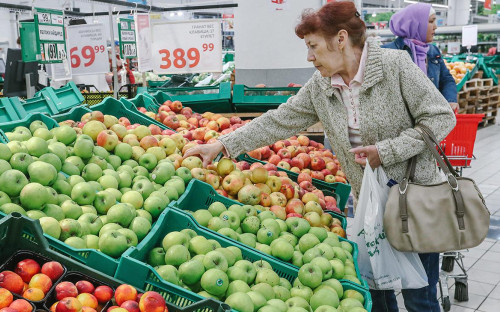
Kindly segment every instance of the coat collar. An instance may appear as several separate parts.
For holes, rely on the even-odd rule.
[[[379,42],[376,38],[370,37],[365,41],[368,46],[368,56],[363,79],[362,90],[365,90],[373,86],[377,83],[383,79],[382,60],[382,49]],[[322,77],[318,70],[314,75],[317,79],[320,86],[327,96],[333,96],[335,88],[331,84],[331,77]]]

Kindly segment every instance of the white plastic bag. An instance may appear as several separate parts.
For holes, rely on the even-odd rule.
[[[386,185],[388,178],[381,167],[373,170],[367,161],[352,230],[351,239],[358,244],[359,251],[358,256],[358,263],[361,276],[367,281],[370,288],[382,290],[395,289],[418,289],[428,285],[426,272],[417,253],[410,253],[400,252],[392,248],[387,240],[383,227],[383,216],[388,194],[390,188]]]

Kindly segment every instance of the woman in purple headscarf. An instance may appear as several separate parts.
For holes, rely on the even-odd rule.
[[[408,51],[413,60],[431,80],[450,104],[454,111],[458,110],[456,84],[444,63],[439,50],[436,46],[430,44],[433,40],[436,28],[436,15],[434,10],[430,4],[418,3],[409,6],[393,15],[390,21],[390,28],[393,34],[398,37],[396,40],[382,47]]]

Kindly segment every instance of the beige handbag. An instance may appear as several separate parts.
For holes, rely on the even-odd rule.
[[[413,182],[416,163],[416,156],[411,159],[405,177],[398,186],[394,186],[390,190],[384,216],[384,227],[389,243],[397,250],[404,252],[416,252],[420,253],[452,251],[475,247],[485,239],[489,229],[490,213],[485,204],[484,198],[473,180],[469,178],[459,177],[442,150],[431,130],[419,124],[415,129],[421,134],[427,146],[433,154],[447,178],[446,182],[430,185],[423,185]],[[443,159],[436,149],[436,145],[443,157]]]

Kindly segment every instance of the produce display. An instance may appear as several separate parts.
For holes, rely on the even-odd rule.
[[[166,311],[166,303],[163,297],[158,293],[151,291],[141,294],[132,286],[123,284],[114,289],[95,280],[88,278],[82,274],[75,272],[69,272],[65,274],[66,270],[61,263],[54,261],[47,262],[42,265],[32,258],[26,258],[15,264],[15,272],[7,270],[0,272],[0,312],[31,312],[33,308],[32,304],[38,307],[42,306],[52,312],[75,312],[124,311],[151,312],[155,311],[162,312]],[[23,299],[15,299],[20,295]]]
[[[280,278],[267,261],[263,260],[252,262],[243,259],[241,250],[234,246],[223,248],[216,240],[209,240],[190,229],[179,231],[173,231],[164,236],[160,245],[152,249],[149,254],[148,262],[164,280],[184,287],[205,297],[209,297],[224,301],[234,309],[242,312],[267,311],[346,311],[356,312],[366,311],[363,307],[364,299],[361,293],[354,290],[344,290],[342,285],[334,276],[334,271],[330,262],[327,258],[320,256],[302,266],[298,272],[298,276],[291,284],[286,278]],[[344,257],[346,267],[354,269],[352,262],[348,262]],[[331,235],[334,241],[336,235]]]
[[[457,84],[462,80],[468,70],[470,71],[475,68],[475,64],[462,62],[452,62],[448,63],[445,59],[446,68],[447,67],[454,79]]]
[[[126,120],[93,111],[83,116],[80,122],[66,121],[50,131],[41,121],[34,121],[29,127],[19,127],[5,134],[11,142],[0,145],[1,153],[0,198],[2,199],[0,209],[4,213],[19,212],[34,219],[39,219],[45,233],[75,248],[92,248],[112,257],[119,257],[128,247],[137,245],[149,232],[153,223],[170,201],[178,198],[185,191],[185,185],[191,178],[190,171],[178,165],[179,159],[172,155],[185,144],[182,136],[160,136],[157,126],[133,126]]]

